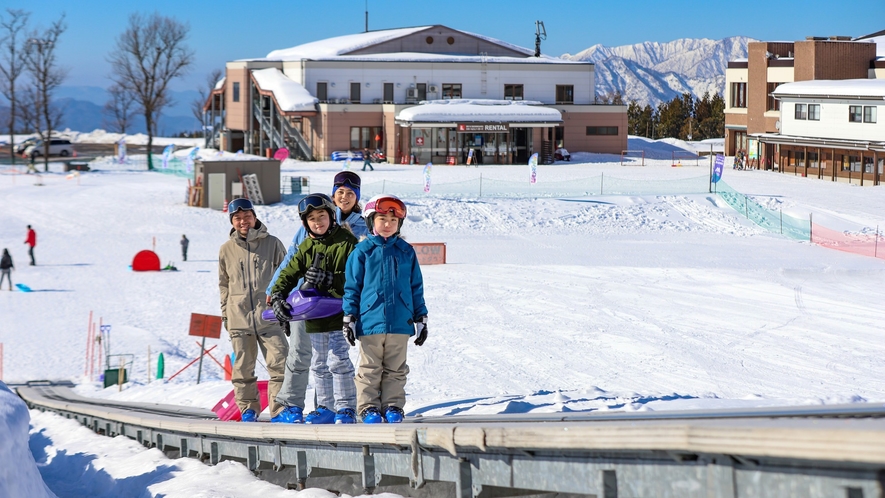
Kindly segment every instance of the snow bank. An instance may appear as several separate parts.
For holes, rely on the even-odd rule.
[[[25,403],[7,387],[5,383],[0,380],[0,443],[0,491],[0,496],[9,497],[27,497],[34,498],[55,496],[46,486],[41,476],[29,447],[29,429],[30,417]]]
[[[311,95],[302,85],[286,77],[279,69],[273,68],[265,69],[253,71],[252,74],[261,90],[272,92],[281,109],[288,112],[301,111],[315,111],[315,105],[320,101]]]

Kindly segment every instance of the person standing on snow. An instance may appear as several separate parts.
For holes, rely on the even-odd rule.
[[[368,148],[367,147],[364,151],[363,155],[364,163],[362,169],[362,171],[366,171],[366,167],[369,167],[371,171],[375,171],[372,165],[371,155],[370,152]]]
[[[316,289],[337,298],[343,294],[345,266],[349,255],[358,241],[352,233],[335,222],[335,206],[330,198],[323,194],[310,194],[298,203],[299,215],[309,236],[299,245],[297,252],[287,267],[282,270],[272,289],[271,297],[274,314],[281,323],[288,323],[291,307],[286,299],[302,278]],[[308,424],[355,423],[356,391],[354,383],[354,368],[348,353],[348,347],[340,333],[343,314],[339,313],[333,316],[305,321],[305,328],[311,344],[312,354],[310,369],[316,381],[317,408],[305,417],[304,422]]]
[[[274,268],[281,262],[285,254],[284,246],[279,240],[268,233],[267,227],[257,219],[252,202],[241,198],[231,202],[228,207],[231,225],[230,238],[221,247],[219,253],[219,285],[222,319],[229,333],[235,357],[231,378],[243,422],[255,422],[261,409],[254,371],[259,348],[264,353],[267,370],[269,374],[268,389],[269,410],[272,417],[276,416],[283,408],[275,399],[283,383],[286,358],[288,354],[288,344],[282,330],[274,324],[261,319],[261,314],[267,307],[263,298],[263,288],[270,279]]]
[[[4,248],[2,258],[0,258],[0,287],[2,287],[3,279],[8,279],[9,290],[12,291],[11,271],[14,270],[14,265],[11,256],[8,251],[9,250]]]
[[[30,266],[35,266],[34,248],[36,245],[36,232],[32,229],[31,225],[27,225],[28,230],[26,239],[24,243],[30,247],[28,252],[30,257]]]
[[[358,244],[348,259],[346,267],[343,306],[344,317],[342,330],[344,337],[352,347],[360,339],[358,372],[355,381],[358,393],[358,409],[363,423],[401,423],[404,417],[405,389],[408,371],[407,350],[409,338],[416,334],[415,345],[422,346],[427,337],[427,311],[423,291],[423,278],[414,249],[399,236],[407,212],[405,204],[395,196],[382,194],[374,197],[365,205],[366,223],[372,235]]]
[[[283,385],[277,397],[277,401],[286,407],[272,422],[293,423],[303,423],[303,414],[311,357],[311,343],[305,329],[305,321],[286,321],[283,326],[290,328],[289,345],[289,353],[286,363],[286,373]],[[332,198],[336,206],[335,217],[337,224],[348,229],[358,238],[365,237],[368,233],[365,223],[361,215],[361,208],[359,204],[361,180],[357,174],[349,171],[344,171],[337,174],[333,181]],[[298,251],[298,247],[309,235],[303,224],[294,236],[283,261],[277,269],[266,291],[266,304],[271,305],[272,289],[282,271],[289,263]],[[296,288],[300,287],[302,282],[298,281]]]
[[[187,252],[189,244],[189,239],[187,239],[186,235],[183,234],[180,242],[182,253],[182,255],[183,261],[187,261]]]

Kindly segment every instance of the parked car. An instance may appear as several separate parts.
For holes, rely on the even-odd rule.
[[[16,143],[14,147],[14,151],[16,155],[22,155],[27,148],[32,145],[36,143],[38,139],[35,137],[31,137],[24,140],[20,143]]]
[[[49,156],[58,155],[63,157],[67,157],[72,155],[74,151],[73,147],[70,141],[66,139],[52,138],[49,145]],[[44,145],[42,140],[38,140],[38,141],[26,148],[23,155],[26,157],[41,157],[44,151]]]

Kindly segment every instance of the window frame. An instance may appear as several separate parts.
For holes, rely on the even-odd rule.
[[[555,85],[555,104],[574,104],[574,85]]]
[[[462,91],[462,83],[443,83],[440,85],[441,89],[441,98],[444,100],[461,99],[463,94]]]
[[[819,104],[807,104],[807,119],[811,121],[820,121],[821,105]]]
[[[382,86],[382,102],[387,103],[394,103],[394,84],[391,82],[384,82]]]
[[[239,103],[241,94],[240,90],[240,82],[233,82],[232,89],[232,102],[237,103]]]
[[[317,99],[321,101],[321,102],[328,101],[328,82],[322,81],[324,82],[316,82],[316,95]],[[322,92],[321,90],[322,87]]]
[[[857,105],[858,106],[853,105],[849,105],[849,114],[848,118],[849,122],[854,123],[863,123],[863,106]]]
[[[863,106],[863,122],[868,123],[875,124],[877,121],[877,106]]]
[[[735,108],[747,108],[747,82],[732,82],[731,84],[730,107]]]
[[[349,99],[350,103],[355,103],[357,104],[361,102],[361,82],[350,82],[350,90]]]
[[[524,100],[524,84],[504,84],[504,100]]]
[[[794,106],[794,120],[807,120],[807,104],[795,103]]]
[[[585,129],[586,136],[617,136],[619,132],[619,126],[586,126],[586,131]]]

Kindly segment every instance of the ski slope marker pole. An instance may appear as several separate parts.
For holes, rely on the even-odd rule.
[[[84,376],[87,376],[89,373],[91,359],[92,339],[92,317],[93,313],[90,309],[89,318],[87,330],[87,341],[85,353]]]

